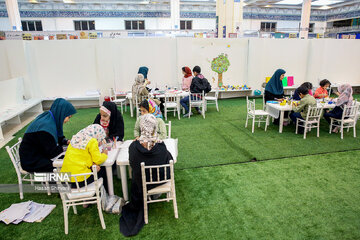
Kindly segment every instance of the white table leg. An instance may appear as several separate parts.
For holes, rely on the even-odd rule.
[[[0,125],[0,141],[4,140],[2,129],[1,124]]]
[[[121,179],[122,189],[123,193],[123,197],[125,201],[128,201],[129,199],[128,194],[127,179],[126,166],[124,165],[120,165]]]
[[[284,111],[280,111],[280,116],[279,129],[279,133],[282,133],[283,129],[284,115]]]
[[[133,106],[132,99],[129,99],[130,105],[130,109],[131,117],[133,117]]]
[[[113,181],[112,170],[112,166],[107,166],[105,167],[106,171],[107,178],[108,184],[108,190],[109,192],[108,191],[109,196],[115,195],[114,194]]]

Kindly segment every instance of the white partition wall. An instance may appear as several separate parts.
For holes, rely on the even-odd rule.
[[[347,40],[345,41],[329,39],[323,39],[319,40],[309,40],[309,59],[311,60],[308,65],[308,69],[307,78],[312,82],[317,84],[319,80],[326,79],[333,83],[348,83],[354,85],[360,85],[360,41],[354,40]]]
[[[295,85],[299,85],[305,81],[311,81],[316,87],[319,79],[327,78],[334,83],[343,83],[360,84],[360,70],[359,66],[360,40],[350,40],[315,39],[309,40],[285,39],[207,39],[185,38],[124,38],[118,39],[35,41],[0,41],[0,81],[22,76],[24,80],[24,94],[27,98],[34,97],[63,97],[84,96],[86,91],[99,89],[107,96],[109,88],[114,87],[120,91],[130,91],[139,66],[147,66],[149,70],[148,79],[152,82],[150,88],[162,88],[166,85],[172,87],[180,87],[182,76],[181,68],[186,65],[192,69],[196,64],[200,66],[204,75],[213,86],[217,85],[218,74],[211,70],[211,60],[222,53],[227,54],[230,62],[230,66],[227,72],[223,73],[223,81],[225,85],[239,85],[246,84],[254,89],[259,89],[266,77],[270,77],[276,69],[282,68],[295,79]]]
[[[34,87],[34,95],[38,97],[75,96],[83,96],[88,89],[97,89],[98,85],[98,73],[95,47],[96,41],[86,40],[80,41],[36,41],[26,42],[27,60],[29,68],[29,75],[32,80]]]
[[[24,52],[23,41],[17,40],[10,41],[0,41],[0,81],[18,77],[23,76],[26,72],[25,57]]]
[[[21,78],[16,78],[0,81],[0,112],[1,112],[5,109],[11,108],[23,103],[24,87],[23,78],[19,77]]]
[[[285,70],[287,76],[294,76],[294,81],[295,85],[299,85],[306,80],[307,64],[312,61],[308,57],[308,41],[291,39],[284,40],[270,39],[250,39],[249,47],[248,68],[248,81],[249,85],[258,89],[265,80],[266,77],[271,77],[276,70],[280,68]]]
[[[223,53],[228,55],[230,65],[227,71],[223,73],[223,85],[241,85],[247,83],[247,65],[248,43],[248,39],[211,39],[177,38],[177,52],[178,58],[177,62],[178,66],[176,70],[178,80],[180,85],[183,76],[182,73],[181,68],[185,66],[192,68],[197,65],[201,67],[203,75],[208,79],[211,85],[217,86],[218,74],[211,70],[211,61]]]

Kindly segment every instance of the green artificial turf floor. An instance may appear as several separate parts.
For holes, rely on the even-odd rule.
[[[201,116],[196,114],[189,119],[178,119],[171,116],[168,120],[172,120],[172,138],[179,138],[179,150],[178,161],[175,167],[175,176],[179,215],[179,219],[174,219],[172,203],[159,203],[150,205],[149,222],[134,239],[360,239],[360,138],[352,138],[352,132],[344,134],[344,140],[337,134],[328,134],[328,123],[322,121],[319,139],[313,130],[304,141],[301,135],[294,135],[294,126],[285,126],[282,134],[278,134],[278,126],[271,125],[265,133],[263,126],[255,129],[255,133],[251,134],[251,125],[244,129],[246,114],[246,99],[219,100],[220,112],[216,112],[215,106],[209,106],[205,121]],[[124,239],[119,230],[119,216],[105,213],[106,230],[101,229],[96,207],[86,209],[78,208],[78,217],[70,211],[69,218],[69,235],[65,237],[63,225],[63,212],[60,198],[56,195],[36,194],[25,193],[24,201],[31,200],[41,203],[56,204],[55,210],[41,223],[22,223],[15,225],[0,224],[0,239]],[[81,109],[64,128],[65,136],[70,136],[93,121],[98,109]],[[16,174],[4,148],[0,152],[0,183],[17,183]],[[5,209],[13,203],[20,202],[19,194],[4,194],[0,195],[0,210]],[[135,119],[130,118],[129,112],[124,114],[125,130],[125,139],[132,139]],[[114,176],[115,194],[122,195],[120,182]],[[24,133],[24,129],[17,134],[18,138]],[[260,108],[261,99],[257,99]],[[14,144],[15,139],[8,144]]]

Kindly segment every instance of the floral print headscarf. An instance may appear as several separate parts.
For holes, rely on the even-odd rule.
[[[70,143],[73,148],[85,150],[87,145],[92,138],[96,138],[99,143],[105,139],[106,135],[104,130],[102,126],[98,124],[93,124],[81,130],[75,135],[72,138]]]

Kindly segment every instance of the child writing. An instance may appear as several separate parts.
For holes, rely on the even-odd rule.
[[[105,148],[101,153],[99,147],[99,146],[105,138],[106,134],[102,126],[98,124],[93,124],[81,130],[75,135],[72,138],[66,152],[61,170],[61,172],[69,172],[72,174],[77,174],[88,173],[92,172],[91,167],[96,164],[97,168],[98,174],[98,179],[103,178],[103,186],[107,191],[107,182],[106,173],[104,167],[100,167],[101,164],[106,161],[108,152]],[[84,177],[77,177],[78,182],[80,187],[86,186],[84,182],[86,180],[88,185],[94,181],[93,176],[86,176],[88,179],[84,179]],[[71,178],[71,187],[76,188],[75,178]]]
[[[311,106],[313,107],[316,106],[316,101],[314,97],[309,94],[309,89],[305,86],[301,86],[297,89],[300,97],[301,98],[300,103],[298,106],[293,108],[293,112],[290,115],[291,120],[296,124],[297,118],[304,119],[305,119],[310,105]],[[301,134],[304,130],[303,127],[301,127],[299,126],[298,132]]]

